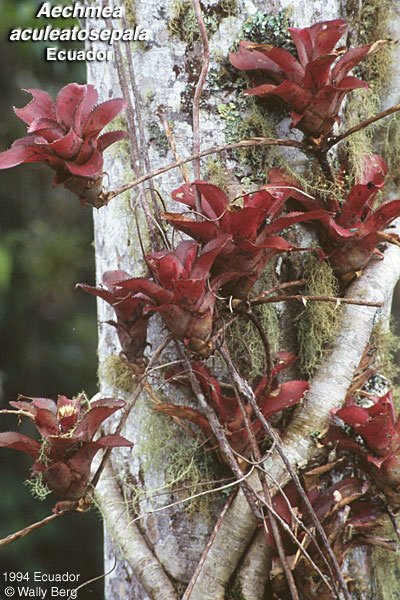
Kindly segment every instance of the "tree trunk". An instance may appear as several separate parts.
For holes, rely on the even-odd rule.
[[[180,502],[189,495],[200,492],[199,479],[219,479],[221,472],[178,425],[153,410],[154,401],[177,397],[176,388],[165,385],[156,369],[149,379],[152,390],[141,392],[122,433],[136,444],[133,453],[127,450],[113,451],[110,462],[99,483],[97,497],[106,525],[105,556],[106,600],[180,599],[191,580],[225,502],[223,494],[213,494],[196,501]],[[192,107],[194,91],[203,61],[197,26],[190,2],[171,0],[120,0],[125,7],[125,23],[114,23],[114,27],[131,27],[136,24],[151,31],[150,42],[120,43],[115,49],[115,62],[88,62],[88,80],[99,89],[103,100],[124,95],[129,104],[123,125],[129,132],[128,142],[115,145],[106,154],[105,172],[110,190],[175,160],[158,115],[161,111],[170,125],[179,157],[186,157],[193,153]],[[210,39],[211,67],[201,105],[200,124],[202,149],[232,141],[232,128],[239,127],[242,117],[236,111],[238,92],[226,81],[226,57],[246,20],[258,11],[274,17],[287,13],[295,26],[306,26],[317,20],[326,20],[343,16],[344,3],[337,0],[291,2],[287,0],[249,1],[206,0],[203,7]],[[202,566],[192,581],[191,600],[223,600],[230,590],[232,598],[263,599],[270,553],[256,533],[257,522],[243,493],[239,491],[220,522]],[[123,269],[135,277],[147,274],[140,245],[147,251],[154,250],[160,234],[151,215],[161,196],[169,209],[171,191],[182,184],[182,172],[173,169],[117,197],[94,214],[97,281],[109,269]],[[303,465],[316,452],[310,433],[324,430],[331,409],[340,406],[369,337],[378,312],[373,308],[351,306],[343,310],[342,328],[329,355],[320,366],[313,380],[306,410],[298,409],[284,438],[284,448],[292,466]],[[113,318],[113,311],[101,300],[98,305],[99,317],[99,377],[102,395],[111,395],[131,401],[139,384],[122,357],[115,329],[106,323]],[[388,302],[400,273],[400,254],[398,248],[389,248],[382,263],[371,265],[361,279],[350,288],[348,296]],[[248,183],[240,159],[212,157],[202,161],[202,178],[223,176],[225,186],[238,195]],[[168,334],[160,321],[152,320],[149,338],[151,356]],[[280,485],[287,481],[287,472],[277,453],[272,453],[266,465]],[[367,572],[371,579],[362,598],[394,599],[383,591],[376,595],[372,574]],[[161,363],[177,360],[171,344],[163,353]],[[282,138],[288,130],[288,119],[282,119],[277,127]],[[180,390],[178,399],[187,405],[194,402]],[[305,161],[300,152],[291,150],[286,156]],[[187,166],[190,181],[195,178],[190,162]],[[137,217],[141,240],[135,222]]]

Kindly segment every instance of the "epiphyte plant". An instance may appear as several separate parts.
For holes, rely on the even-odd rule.
[[[57,402],[46,398],[21,399],[10,403],[21,417],[26,416],[32,421],[40,435],[40,440],[12,431],[0,433],[0,446],[21,451],[33,457],[32,477],[41,476],[48,488],[65,501],[79,501],[85,493],[89,484],[91,463],[99,450],[117,447],[131,447],[132,443],[118,434],[102,436],[94,438],[103,421],[125,406],[125,402],[114,398],[102,398],[89,403],[83,395],[70,399],[65,396],[59,396]]]
[[[106,148],[127,136],[125,131],[109,131],[100,135],[105,126],[113,120],[125,106],[124,100],[117,98],[98,104],[98,94],[93,85],[82,85],[71,82],[60,90],[55,101],[45,91],[38,89],[25,90],[34,97],[24,108],[14,108],[14,112],[28,127],[26,136],[16,140],[10,149],[0,153],[0,169],[10,168],[24,163],[37,162],[45,163],[57,172],[52,185],[62,184],[79,196],[82,202],[97,207],[102,205],[101,197],[103,181],[103,153]]]
[[[283,49],[264,44],[255,44],[251,42],[241,41],[238,52],[230,54],[231,63],[237,68],[243,70],[259,71],[275,83],[263,83],[247,90],[246,94],[265,97],[278,96],[291,108],[292,126],[300,130],[317,145],[323,145],[325,139],[332,131],[334,125],[340,121],[339,114],[344,99],[349,92],[359,88],[368,87],[368,83],[348,74],[352,69],[365,58],[378,50],[386,42],[381,40],[373,44],[351,49],[335,47],[348,28],[344,20],[339,19],[317,23],[309,27],[301,29],[290,27],[289,31],[297,50],[298,57]]]

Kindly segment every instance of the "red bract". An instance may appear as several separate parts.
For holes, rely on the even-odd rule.
[[[367,265],[374,253],[380,255],[376,247],[382,241],[398,244],[398,235],[381,232],[395,219],[400,216],[400,200],[395,200],[383,203],[379,208],[373,211],[373,205],[378,191],[383,188],[387,169],[386,165],[382,158],[377,155],[369,155],[364,157],[364,165],[363,172],[357,183],[351,189],[346,199],[342,205],[335,199],[333,205],[336,210],[336,214],[329,216],[327,212],[318,223],[320,230],[320,243],[337,275],[345,279],[350,279]],[[323,208],[324,204],[322,200],[304,195],[296,196],[296,200],[309,210],[314,211]]]
[[[215,291],[233,275],[224,275],[209,280],[210,268],[227,241],[227,235],[212,241],[203,248],[199,255],[199,247],[196,242],[188,241],[180,243],[174,251],[163,251],[146,255],[146,260],[154,281],[142,278],[122,280],[114,283],[125,291],[130,291],[133,297],[145,303],[144,315],[160,313],[167,327],[176,338],[183,341],[193,351],[206,356],[211,350],[209,342],[212,333],[214,308],[216,299]]]
[[[347,398],[346,406],[336,412],[335,416],[339,418],[352,427],[353,431],[363,439],[365,446],[352,439],[343,432],[336,436],[337,428],[333,428],[328,435],[327,442],[332,443],[336,442],[339,448],[355,452],[372,464],[372,471],[389,484],[397,488],[400,484],[400,422],[394,408],[392,392],[390,391],[382,397],[372,396],[368,398],[372,404],[367,407],[357,405],[354,397]],[[346,445],[346,437],[351,441]]]
[[[232,205],[223,191],[215,185],[202,181],[196,181],[192,184],[185,184],[173,192],[173,199],[195,210],[196,206],[195,193],[197,189],[201,196],[201,211],[204,221],[196,221],[182,214],[164,213],[164,218],[175,228],[189,235],[202,245],[222,234],[229,236],[229,240],[222,249],[212,268],[212,272],[217,275],[235,271],[242,275],[233,278],[233,282],[225,286],[224,293],[240,298],[244,298],[257,280],[268,261],[278,253],[294,249],[292,244],[277,234],[295,223],[323,218],[325,211],[299,212],[282,215],[282,210],[287,199],[291,196],[303,195],[301,191],[297,192],[285,185],[279,186],[268,184],[255,193],[243,195],[243,207]]]
[[[0,169],[10,168],[23,163],[42,162],[48,165],[56,171],[54,185],[62,184],[79,196],[83,202],[87,202],[97,207],[102,206],[99,198],[102,188],[103,151],[109,146],[125,137],[125,131],[110,131],[100,136],[102,129],[115,118],[125,106],[123,99],[113,99],[97,105],[98,93],[92,85],[80,85],[72,82],[61,89],[55,102],[46,92],[38,89],[26,89],[34,98],[26,107],[20,109],[14,108],[15,114],[28,125],[28,135],[15,141],[10,149],[0,154]]]
[[[317,516],[326,529],[328,525],[327,521],[339,508],[351,504],[356,501],[366,493],[370,487],[367,481],[352,477],[346,477],[322,491],[320,482],[306,493],[312,505]],[[285,496],[280,493],[275,496],[273,500],[274,508],[279,515],[288,525],[292,525],[292,511],[295,507],[302,516],[305,524],[311,525],[311,520],[308,510],[295,485],[291,482],[284,487]],[[287,552],[289,555],[292,549],[295,553],[297,549],[291,537],[284,533],[284,540]],[[267,535],[267,543],[276,551],[276,545],[270,529]],[[363,525],[371,527],[376,524],[376,518],[368,520],[366,514]],[[351,515],[344,520],[349,526],[352,520]],[[305,536],[300,532],[300,540]],[[357,515],[361,509],[358,506]]]
[[[89,481],[91,463],[99,449],[126,446],[130,448],[133,444],[118,434],[103,436],[93,441],[94,436],[104,420],[126,405],[123,401],[112,398],[102,399],[89,403],[81,397],[70,399],[64,396],[59,396],[57,403],[47,398],[35,398],[31,401],[18,401],[9,403],[15,408],[32,419],[41,437],[41,442],[19,433],[13,432],[0,433],[0,447],[16,449],[28,454],[34,459],[33,474],[41,474],[50,489],[65,500],[79,500],[85,492]]]
[[[224,394],[218,381],[202,363],[196,361],[193,365],[193,371],[200,384],[204,394],[215,410],[221,424],[224,428],[230,444],[238,452],[245,452],[250,443],[243,416],[239,405],[235,396]],[[266,379],[264,376],[253,390],[258,404],[264,416],[268,418],[275,414],[300,402],[309,386],[307,381],[290,381],[279,385],[276,381],[270,389],[266,389]],[[212,430],[207,420],[198,410],[188,407],[165,403],[157,406],[156,409],[170,415],[185,418],[199,426],[207,437],[212,437]],[[247,404],[245,409],[251,422],[251,426],[256,438],[264,438],[262,424],[253,417],[253,409]],[[291,362],[291,357],[284,353],[283,360],[286,365]],[[280,365],[273,371],[273,376],[284,367]]]
[[[342,565],[348,551],[355,546],[368,544],[381,546],[383,539],[373,535],[373,530],[377,525],[377,520],[384,515],[384,509],[370,498],[369,482],[355,477],[346,477],[325,489],[325,482],[318,482],[318,486],[308,491],[307,495],[319,521],[322,525],[338,563]],[[284,491],[273,498],[274,510],[288,526],[292,528],[299,542],[320,569],[324,569],[324,557],[321,558],[321,550],[294,520],[294,514],[301,519],[305,526],[312,529],[312,523],[308,510],[292,482],[285,486]],[[293,559],[293,566],[297,587],[301,589],[304,600],[330,600],[333,596],[321,580],[315,578],[315,567],[306,557],[298,552],[298,545],[293,542],[293,538],[281,527],[281,534],[286,556]],[[282,569],[280,564],[273,564],[272,577],[272,586],[282,598]],[[267,516],[267,542],[275,554],[278,554]]]
[[[358,88],[368,87],[367,83],[353,76],[349,76],[349,72],[362,60],[377,50],[384,42],[383,40],[344,52],[342,47],[335,51],[335,46],[348,28],[342,19],[317,23],[304,29],[288,28],[297,50],[298,59],[286,50],[262,44],[256,44],[246,41],[240,42],[239,52],[230,54],[230,62],[237,68],[243,70],[260,70],[276,84],[266,83],[245,91],[248,95],[269,96],[278,96],[289,105],[291,110],[292,126],[298,128],[308,137],[316,140],[330,133],[335,123],[339,121],[338,114],[344,98],[351,91]]]
[[[95,287],[85,284],[77,284],[78,287],[91,294],[101,298],[113,307],[116,315],[117,321],[108,321],[108,323],[116,327],[120,343],[123,351],[130,363],[136,362],[142,358],[146,344],[148,317],[143,314],[144,303],[143,299],[133,297],[129,291],[116,287],[115,283],[125,279],[132,279],[125,271],[115,270],[104,273],[102,282],[104,287]]]

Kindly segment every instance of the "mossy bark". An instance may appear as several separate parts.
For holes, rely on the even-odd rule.
[[[100,483],[99,503],[104,513],[106,528],[106,572],[111,571],[116,558],[116,568],[106,577],[106,600],[180,598],[200,559],[222,501],[216,498],[209,517],[200,512],[189,514],[183,504],[160,512],[151,512],[165,503],[162,495],[151,504],[142,492],[165,488],[168,479],[169,457],[167,448],[154,465],[137,452],[132,456],[128,451],[114,452],[110,471]],[[179,155],[186,156],[192,153],[191,102],[201,63],[201,45],[192,38],[185,40],[183,27],[179,36],[173,34],[168,24],[171,17],[176,18],[176,0],[125,0],[129,15],[134,15],[137,24],[150,30],[153,38],[145,46],[132,44],[133,66],[145,127],[145,139],[138,144],[141,157],[147,150],[151,169],[155,169],[173,160],[162,132],[158,141],[154,114],[162,105],[172,128]],[[226,140],[226,121],[219,108],[237,100],[237,90],[220,83],[227,54],[247,17],[259,10],[272,15],[288,9],[295,26],[306,26],[315,20],[337,18],[342,4],[337,0],[293,2],[289,0],[239,0],[237,4],[228,2],[229,12],[218,10],[219,0],[209,0],[206,4],[212,7],[211,52],[212,87],[206,88],[201,109],[202,147],[224,144]],[[260,566],[259,553],[249,553],[247,563],[242,554],[254,537],[256,522],[243,495],[239,492],[218,533],[218,540],[222,540],[218,552],[210,554],[205,568],[195,585],[191,600],[223,600],[230,584],[247,600],[256,600],[263,597],[268,556],[265,551],[265,564]],[[137,233],[133,206],[137,204],[143,244],[149,251],[151,242],[141,204],[150,201],[144,187],[115,198],[108,206],[95,213],[95,233],[97,281],[109,269],[124,269],[134,276],[144,275],[145,271]],[[351,357],[339,351],[347,332],[343,332],[338,342],[337,366],[331,364],[317,377],[315,394],[306,408],[315,411],[308,417],[299,415],[296,426],[287,436],[286,447],[295,465],[311,454],[310,426],[318,420],[321,429],[329,416],[329,409],[341,401],[361,349],[351,344]],[[111,308],[99,301],[99,347],[101,392],[130,399],[132,395],[126,373],[110,374],[110,356],[117,356],[120,350],[114,329],[105,323],[113,317]],[[105,167],[111,190],[134,178],[131,154],[127,142],[108,149]],[[153,411],[147,398],[143,397],[132,412],[124,434],[142,448],[158,442],[150,436],[148,424]],[[88,67],[89,79],[100,91],[103,100],[121,94],[117,71],[114,64],[90,63]],[[218,159],[218,174],[224,178],[225,188],[241,192],[249,182],[237,178],[239,156],[230,160]],[[152,182],[168,205],[171,191],[182,183],[179,171],[173,170]],[[149,562],[155,579],[148,580],[135,559],[135,543]],[[362,344],[368,339],[367,331],[372,318],[370,310],[358,309]],[[160,322],[155,321],[150,332],[150,341],[154,350],[165,334]],[[127,549],[129,525],[138,513],[147,515],[135,524],[136,543],[132,537],[132,547]],[[281,482],[286,478],[279,462],[275,459],[274,474]],[[122,45],[123,66],[129,78],[129,60]],[[376,591],[384,578],[384,572],[376,569]],[[289,123],[286,118],[279,125],[280,134],[287,132]],[[203,173],[214,170],[209,158],[203,165]],[[379,592],[378,600],[391,600],[392,596]],[[346,371],[338,385],[336,380],[343,366]],[[329,402],[321,403],[321,388]],[[332,385],[337,386],[332,405]],[[180,497],[171,492],[169,501]],[[121,518],[112,508],[119,507]],[[175,359],[172,352],[164,358]],[[190,403],[190,398],[182,397],[183,402]],[[354,326],[350,318],[346,326]],[[176,394],[167,388],[164,393]],[[282,320],[289,315],[282,312]],[[121,522],[127,527],[121,531]]]

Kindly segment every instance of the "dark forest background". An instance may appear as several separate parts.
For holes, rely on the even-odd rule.
[[[51,188],[52,172],[43,165],[31,164],[0,172],[0,404],[3,409],[19,394],[56,398],[59,393],[70,397],[83,390],[90,396],[96,391],[96,318],[94,302],[82,293],[73,289],[78,281],[94,282],[94,254],[91,210],[80,206],[75,196],[61,188]],[[25,134],[25,125],[13,114],[12,106],[23,107],[31,97],[21,88],[42,88],[54,96],[60,87],[73,81],[85,84],[85,64],[48,62],[44,61],[44,46],[40,43],[11,43],[7,41],[8,31],[14,27],[38,27],[48,24],[62,28],[76,23],[64,20],[47,22],[34,17],[40,2],[33,0],[0,0],[0,150],[6,150],[16,138]],[[0,550],[0,572],[10,571],[74,572],[81,573],[80,581],[93,578],[102,573],[102,535],[99,515],[92,511],[81,516],[76,514],[68,515],[25,538]],[[53,496],[42,502],[32,497],[24,482],[29,475],[30,460],[18,452],[1,449],[0,456],[1,490],[0,503],[0,538],[50,514],[56,500]],[[102,598],[102,581],[78,593],[79,600]],[[16,420],[2,415],[0,430],[16,429]]]

